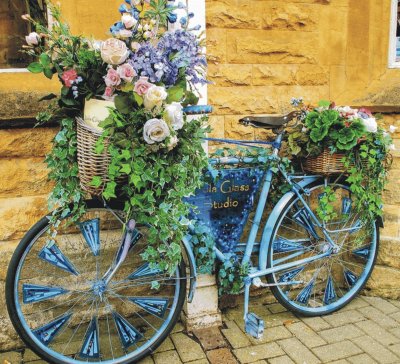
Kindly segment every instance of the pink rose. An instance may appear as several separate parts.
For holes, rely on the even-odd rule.
[[[134,90],[138,95],[142,96],[146,94],[149,89],[153,86],[154,86],[152,83],[148,82],[148,77],[140,77],[140,79],[135,83]]]
[[[121,81],[121,79],[117,71],[112,68],[109,68],[107,75],[104,77],[106,85],[109,87],[114,87],[120,85]]]
[[[35,46],[39,44],[40,38],[39,34],[35,32],[31,32],[28,36],[25,37],[25,39],[28,45],[31,46]]]
[[[71,87],[74,81],[77,79],[78,75],[76,71],[77,70],[71,69],[66,71],[65,71],[61,77],[62,81],[63,80],[66,87]]]
[[[132,82],[134,77],[137,75],[135,70],[134,69],[130,64],[127,63],[122,65],[117,68],[117,72],[122,80],[126,81],[127,82]]]
[[[106,87],[103,97],[103,98],[108,99],[112,97],[113,95],[114,89],[111,87]]]

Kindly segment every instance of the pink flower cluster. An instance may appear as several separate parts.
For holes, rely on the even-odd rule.
[[[64,71],[63,75],[61,77],[62,81],[63,80],[66,87],[70,88],[78,76],[77,71],[73,69],[69,69],[71,70]]]
[[[112,97],[114,91],[123,81],[128,83],[132,82],[137,75],[135,71],[131,65],[126,63],[120,66],[118,66],[116,70],[112,67],[109,68],[107,74],[104,78],[106,86],[107,86],[105,92],[104,96],[108,98]]]

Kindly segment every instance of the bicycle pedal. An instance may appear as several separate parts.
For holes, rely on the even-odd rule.
[[[263,320],[255,314],[253,313],[248,313],[245,319],[245,330],[248,334],[257,339],[261,339],[263,335],[264,331],[264,320]]]

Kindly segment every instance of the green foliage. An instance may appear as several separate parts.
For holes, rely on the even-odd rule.
[[[317,213],[320,219],[325,222],[331,221],[337,217],[337,213],[335,212],[333,204],[336,200],[335,190],[330,186],[326,186],[324,191],[321,196],[319,196],[318,206],[317,209]]]
[[[193,252],[196,260],[196,264],[198,273],[203,274],[212,274],[214,270],[215,264],[215,260],[216,256],[214,251],[215,241],[210,228],[204,224],[199,221],[195,220],[189,225],[189,232],[187,236],[192,246]]]
[[[219,287],[218,289],[219,295],[226,294],[240,294],[244,286],[244,279],[248,276],[250,269],[250,263],[242,264],[237,260],[237,256],[233,254],[231,256],[227,256],[227,259],[220,265],[218,273],[218,283]]]
[[[150,5],[151,9],[147,11],[146,12],[146,17],[149,18],[153,19],[157,19],[161,26],[167,26],[168,22],[168,17],[175,9],[176,11],[176,7],[167,7],[167,0],[151,0]]]
[[[184,128],[179,131],[179,144],[172,150],[168,150],[167,143],[161,143],[154,147],[143,142],[143,124],[152,117],[147,110],[140,108],[134,108],[129,112],[123,108],[110,111],[112,115],[100,124],[105,129],[97,144],[97,151],[100,152],[106,138],[110,142],[108,148],[111,158],[108,173],[109,182],[104,184],[103,197],[107,200],[118,196],[126,201],[125,205],[126,219],[133,218],[140,223],[149,224],[150,228],[148,246],[142,255],[144,259],[164,270],[172,273],[181,259],[181,251],[180,242],[187,232],[187,225],[182,217],[188,216],[190,206],[183,202],[184,197],[193,193],[195,189],[202,186],[202,171],[207,165],[207,159],[201,144],[206,131],[203,127],[206,121],[205,117],[185,123]],[[128,181],[121,186],[118,186],[118,179],[125,175]],[[92,183],[98,185],[100,180],[94,179]]]

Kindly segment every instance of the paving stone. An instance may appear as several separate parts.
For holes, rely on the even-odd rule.
[[[285,312],[288,310],[285,307],[278,303],[274,303],[267,306],[270,312],[274,314],[277,313]]]
[[[326,329],[331,328],[331,325],[320,317],[308,317],[310,318],[305,317],[300,319],[314,330],[318,332],[318,331]]]
[[[323,317],[324,320],[328,322],[331,326],[335,327],[342,326],[346,324],[353,323],[364,320],[365,319],[363,315],[359,312],[355,310],[351,310],[347,311],[343,311],[326,316]],[[361,308],[360,310],[364,309],[365,308]]]
[[[268,360],[268,363],[273,364],[294,364],[293,360],[288,356],[286,355],[278,357],[277,358],[273,358]]]
[[[185,362],[201,359],[205,358],[205,355],[201,347],[197,342],[190,338],[186,335],[182,333],[176,333],[171,335],[172,340],[178,352],[181,359]]]
[[[181,364],[182,362],[179,357],[178,353],[174,350],[172,351],[168,351],[160,353],[156,353],[154,356],[154,358],[155,364]]]
[[[149,357],[146,357],[139,362],[137,363],[140,364],[154,364],[154,361],[151,356],[147,356]]]
[[[390,332],[391,333],[395,336],[399,338],[400,338],[400,327],[399,327],[389,330]]]
[[[300,321],[293,313],[289,312],[282,312],[277,314],[263,315],[256,312],[258,311],[252,310],[252,312],[254,312],[260,316],[261,317],[262,317],[265,323],[265,328],[268,329],[269,327],[273,327],[292,323]]]
[[[266,343],[268,344],[263,344],[234,350],[234,354],[239,360],[242,364],[254,362],[258,360],[271,358],[274,357],[284,355],[283,350],[275,343]]]
[[[368,335],[385,346],[400,342],[400,339],[392,334],[388,331],[383,328],[375,322],[371,320],[365,320],[367,321],[363,321],[356,323],[356,326],[360,328],[362,330]]]
[[[399,307],[396,306],[391,303],[387,300],[385,300],[379,297],[364,297],[363,299],[371,305],[386,314],[391,314],[399,311]]]
[[[218,327],[214,326],[209,328],[194,330],[193,332],[196,337],[200,342],[204,350],[207,350],[205,351],[228,346]]]
[[[199,360],[191,361],[190,364],[209,364],[210,362],[206,359],[201,359]]]
[[[184,330],[184,327],[182,323],[180,322],[178,322],[174,327],[171,333],[173,333],[180,332]]]
[[[301,322],[297,322],[287,326],[287,329],[293,333],[301,342],[309,348],[311,348],[327,344],[327,342],[319,336],[310,328],[305,324]]]
[[[342,326],[326,330],[321,331],[320,330],[319,335],[329,343],[333,343],[342,341],[365,335],[363,331],[362,331],[353,324],[349,324],[349,325]],[[362,323],[366,321],[364,321],[359,322]]]
[[[343,359],[347,357],[362,353],[362,350],[355,345],[349,341],[343,341],[323,346],[314,348],[313,351],[324,363],[332,361],[337,360]]]
[[[212,350],[207,352],[207,356],[210,363],[213,364],[219,364],[223,363],[230,364],[237,364],[238,362],[231,352],[228,348],[219,348],[221,349]]]
[[[296,338],[288,338],[290,339],[285,339],[278,342],[279,345],[294,362],[298,364],[305,364],[303,363],[311,364],[315,364],[320,363],[320,360],[305,346]]]
[[[388,302],[389,302],[395,306],[399,308],[400,308],[400,300],[393,300],[389,299]]]
[[[26,349],[23,354],[23,361],[26,362],[37,360],[41,360],[40,359],[34,352],[29,349]]]
[[[374,364],[378,363],[374,360],[368,355],[364,353],[362,354],[361,354],[347,358],[347,361],[353,364]]]
[[[361,297],[359,296],[351,301],[351,302],[342,308],[341,309],[340,311],[342,312],[350,310],[352,310],[364,307],[371,305],[363,299],[365,299],[365,297]]]
[[[400,358],[400,342],[399,344],[391,345],[388,346],[389,349],[393,352]]]
[[[170,338],[171,337],[167,337],[159,347],[156,351],[157,352],[161,352],[168,351],[176,349],[175,348]]]
[[[228,329],[222,329],[222,332],[232,347],[235,349],[243,347],[248,346],[251,344],[249,339],[247,335],[243,333],[241,329],[238,327],[234,321],[230,321],[229,325],[227,322]]]
[[[19,352],[7,352],[5,353],[0,353],[0,362],[1,364],[5,363],[18,364],[22,362],[22,354]]]
[[[335,361],[333,361],[326,364],[348,364],[349,362],[347,360],[343,359]]]
[[[353,342],[366,353],[379,363],[383,364],[390,363],[399,363],[400,359],[394,354],[379,343],[368,336],[364,336],[362,337],[353,339]]]
[[[400,311],[398,312],[397,312],[393,314],[390,315],[391,318],[394,319],[400,323]]]
[[[379,310],[374,307],[370,306],[358,309],[359,313],[360,312],[366,317],[374,321],[384,328],[388,329],[392,328],[396,328],[399,325],[397,321],[386,315]]]
[[[278,326],[270,328],[267,328],[264,332],[263,337],[260,339],[252,338],[254,337],[249,337],[249,339],[254,345],[258,345],[258,344],[271,342],[283,339],[292,337],[293,336],[291,332],[284,326],[282,325],[283,326]]]

